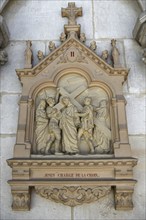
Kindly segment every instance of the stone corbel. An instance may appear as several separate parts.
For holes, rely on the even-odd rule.
[[[3,49],[8,45],[9,39],[9,32],[6,24],[3,17],[0,15],[0,65],[4,65],[8,60],[8,56],[5,50]]]
[[[12,199],[13,197],[12,206],[12,210],[15,211],[29,211],[30,209],[30,192],[29,187],[24,187],[20,188],[20,187],[18,188],[14,186],[12,186]]]
[[[118,210],[132,210],[133,208],[132,196],[133,194],[133,187],[127,188],[120,187],[116,187],[115,196],[115,209]]]

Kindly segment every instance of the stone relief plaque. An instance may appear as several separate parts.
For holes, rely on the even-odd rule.
[[[133,168],[138,161],[132,157],[128,136],[125,106],[126,103],[122,91],[122,85],[130,71],[120,66],[120,53],[116,45],[116,41],[114,38],[111,42],[112,66],[107,63],[109,52],[105,49],[100,58],[96,53],[96,41],[91,42],[90,46],[85,45],[86,39],[85,34],[81,32],[81,26],[77,24],[75,18],[82,15],[82,8],[77,8],[74,3],[69,3],[67,9],[62,9],[62,17],[68,17],[69,21],[68,25],[65,25],[60,37],[61,45],[58,47],[51,41],[48,46],[50,51],[49,55],[45,56],[40,49],[38,52],[38,65],[33,67],[32,62],[33,58],[32,43],[27,41],[25,53],[25,68],[16,70],[18,76],[23,86],[22,95],[20,101],[20,109],[18,125],[17,139],[14,149],[14,158],[7,160],[8,164],[12,169],[12,180],[9,180],[13,198],[12,209],[17,211],[22,210],[29,210],[31,203],[31,189],[34,188],[36,192],[41,196],[54,201],[63,203],[65,205],[73,206],[96,201],[110,192],[113,187],[115,190],[115,208],[122,210],[133,208],[132,199],[132,195],[136,181],[133,178]]]

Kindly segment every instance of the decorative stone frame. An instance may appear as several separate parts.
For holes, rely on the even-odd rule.
[[[115,208],[118,210],[127,210],[133,208],[132,197],[136,180],[133,179],[133,168],[137,163],[137,159],[132,157],[129,142],[125,107],[126,103],[122,90],[122,86],[127,77],[129,70],[122,68],[113,68],[82,43],[78,39],[75,35],[71,34],[65,42],[63,43],[32,69],[24,69],[16,70],[18,76],[22,84],[22,94],[19,105],[19,115],[17,137],[14,149],[14,158],[7,160],[8,164],[12,169],[12,180],[7,181],[11,187],[13,200],[12,209],[18,211],[30,209],[31,188],[35,188],[36,192],[45,198],[71,206],[78,205],[95,201],[101,197],[108,194],[112,188],[114,188],[115,198]],[[60,78],[71,73],[75,73],[84,77],[87,81],[88,87],[97,86],[105,90],[109,98],[110,106],[113,154],[108,155],[84,156],[80,155],[76,156],[46,156],[36,155],[35,150],[32,150],[35,145],[33,135],[34,135],[35,123],[34,116],[36,108],[35,102],[37,95],[42,89],[50,87],[57,88]],[[72,61],[70,57],[70,51],[74,51],[75,56]],[[67,56],[66,62],[60,62],[63,56]],[[56,173],[67,175],[57,177],[54,175]]]

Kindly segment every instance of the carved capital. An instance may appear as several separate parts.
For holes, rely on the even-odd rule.
[[[77,205],[80,205],[84,203],[90,203],[96,201],[102,197],[108,195],[111,189],[109,189],[111,188],[106,186],[98,187],[91,187],[73,186],[65,186],[61,188],[48,187],[38,186],[39,187],[35,187],[37,193],[43,197],[44,197],[47,199],[49,199],[58,203],[62,203],[65,205],[67,205],[73,207]]]
[[[12,209],[15,211],[28,211],[30,208],[30,196],[29,192],[19,192],[15,191],[17,192],[12,192],[13,200],[12,205]]]
[[[133,205],[132,198],[133,191],[128,191],[122,190],[124,191],[117,191],[115,194],[115,206],[116,210],[129,210],[133,209]]]

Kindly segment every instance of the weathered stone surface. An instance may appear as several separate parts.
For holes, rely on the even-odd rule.
[[[15,134],[17,129],[18,112],[18,104],[20,97],[19,95],[2,95],[1,102],[1,134]]]
[[[145,111],[146,113],[145,105],[146,95],[142,94],[126,94],[125,97],[127,101],[126,111],[127,111],[128,129],[129,135],[132,134],[145,134]]]
[[[138,7],[137,2],[132,0],[128,0],[112,1],[107,0],[105,1],[94,1],[94,12],[95,32],[95,38],[131,38],[132,36],[132,31],[134,27],[137,18],[140,13],[140,7]]]
[[[65,1],[55,1],[38,1],[40,0],[32,1],[34,0],[24,1],[15,0],[9,3],[7,10],[4,10],[3,13],[10,31],[11,37],[10,35],[10,40],[47,40],[51,40],[55,39],[58,40],[60,34],[63,30],[63,25],[67,23],[67,18],[61,18],[61,7],[67,7],[67,2]],[[92,16],[92,5],[91,1],[79,1],[76,3],[77,7],[83,7],[83,12],[84,16],[82,19],[80,18],[77,19],[77,23],[82,23],[82,32],[86,32],[87,37],[93,37]],[[39,32],[38,30],[39,27]]]
[[[130,68],[130,72],[128,78],[128,88],[130,93],[142,93],[146,92],[146,71],[144,63],[142,61],[142,55],[143,51],[141,47],[140,47],[136,41],[132,40],[124,40],[125,54],[125,58],[127,65],[128,68]]]
[[[146,5],[145,0],[137,0],[140,6],[143,11],[146,10]]]
[[[0,14],[4,8],[9,1],[10,0],[1,0],[0,3]]]

